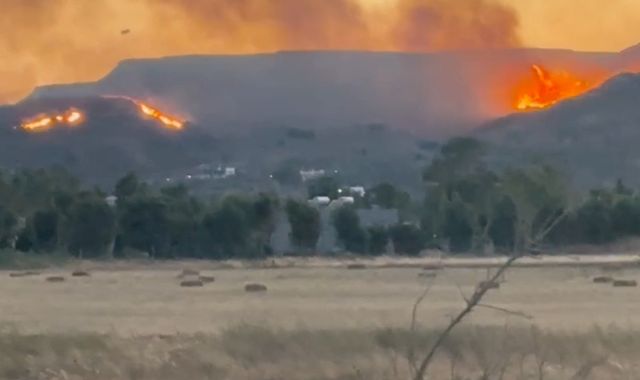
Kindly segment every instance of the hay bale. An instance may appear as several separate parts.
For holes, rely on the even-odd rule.
[[[178,276],[178,278],[183,278],[191,276],[199,276],[200,274],[201,273],[197,270],[191,269],[183,269],[181,273]]]
[[[215,282],[215,277],[211,276],[199,276],[199,280],[205,284],[207,284]]]
[[[246,293],[247,292],[251,293],[258,292],[266,292],[267,290],[267,286],[257,283],[249,283],[251,284],[246,284],[244,288]]]
[[[637,281],[633,280],[614,280],[613,282],[613,286],[616,287],[637,287]]]
[[[27,277],[32,276],[37,276],[41,274],[40,272],[32,271],[26,271],[24,272],[18,272],[10,273],[9,276],[13,278]]]
[[[428,278],[426,279],[436,278],[437,276],[437,272],[435,271],[426,271],[418,273],[418,277],[421,278]]]
[[[486,288],[490,290],[493,289],[499,289],[500,287],[500,283],[495,281],[483,281],[479,283],[478,287],[481,288]]]
[[[422,269],[425,271],[438,271],[444,269],[444,265],[441,263],[429,263],[425,265],[424,265]]]
[[[367,269],[366,265],[365,264],[357,263],[353,263],[348,265],[347,264],[347,269],[350,270],[362,270]]]
[[[46,282],[55,283],[61,283],[66,281],[65,277],[61,276],[51,276],[46,278]]]
[[[190,287],[188,288],[197,287],[203,287],[204,285],[204,283],[202,281],[198,280],[184,280],[186,281],[182,281],[180,284],[181,287]]]
[[[199,270],[191,269],[183,269],[177,277],[177,278],[181,280],[185,278],[188,279],[193,278],[197,278],[201,275]]]
[[[593,278],[593,283],[597,283],[601,284],[606,283],[611,283],[615,280],[612,277],[608,276],[600,276]]]
[[[72,272],[72,277],[90,277],[90,273],[86,271],[78,270]]]

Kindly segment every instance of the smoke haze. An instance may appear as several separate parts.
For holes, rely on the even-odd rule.
[[[25,95],[36,85],[94,80],[105,74],[121,59],[186,54],[223,54],[269,52],[279,50],[338,49],[423,51],[512,47],[520,45],[517,14],[513,9],[492,0],[400,0],[373,7],[361,0],[31,0],[3,0],[0,24],[0,102],[14,101]]]

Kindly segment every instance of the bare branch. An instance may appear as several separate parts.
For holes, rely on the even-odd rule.
[[[472,312],[474,308],[478,305],[487,292],[491,289],[490,284],[496,282],[502,275],[509,268],[519,259],[523,257],[522,254],[512,256],[499,268],[489,281],[485,281],[477,286],[472,296],[468,301],[466,306],[448,325],[438,337],[420,364],[414,376],[414,380],[423,380],[427,370],[432,362],[436,354],[444,342],[456,326],[463,321],[466,316]]]
[[[553,220],[549,222],[548,226],[536,236],[536,238],[531,242],[534,244],[542,240],[565,218],[569,215],[570,211],[570,209],[566,209],[559,215]]]
[[[480,307],[489,309],[505,313],[511,315],[524,318],[525,319],[530,320],[534,319],[534,317],[521,311],[509,310],[510,309],[495,306],[486,304],[478,304],[477,307]]]
[[[481,305],[481,301],[490,289],[515,262],[523,257],[528,256],[525,252],[527,247],[524,246],[525,250],[512,256],[502,265],[490,279],[479,284],[470,298],[466,300],[466,307],[454,317],[436,340],[421,362],[415,373],[414,380],[423,380],[428,369],[434,359],[435,355],[456,326],[462,322],[466,316],[472,312],[478,306],[491,308],[505,312],[511,312],[511,311],[485,305]],[[549,219],[547,227],[533,238],[526,238],[529,247],[543,240],[571,211],[567,209],[553,219]],[[522,313],[518,316],[529,317]]]
[[[469,299],[468,298],[464,293],[461,287],[458,283],[455,283],[461,297],[465,302],[467,304],[469,303]]]

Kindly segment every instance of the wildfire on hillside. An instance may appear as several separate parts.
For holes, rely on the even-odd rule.
[[[157,109],[147,104],[137,101],[136,103],[143,114],[148,116],[159,121],[166,127],[171,129],[180,130],[184,128],[184,122]]]
[[[566,71],[551,71],[540,65],[533,64],[531,68],[533,74],[530,78],[523,80],[517,88],[513,106],[518,110],[523,111],[535,109],[543,109],[554,105],[560,101],[580,95],[594,87],[596,84],[580,78]]]
[[[22,129],[29,132],[43,132],[60,125],[65,126],[75,126],[83,122],[85,117],[81,111],[72,108],[63,113],[57,114],[42,114],[32,118],[24,120],[21,124]]]
[[[126,99],[136,105],[141,114],[146,117],[156,120],[163,126],[168,129],[175,130],[182,130],[185,126],[185,121],[184,121],[177,117],[164,112],[155,107],[136,99],[127,96],[115,95],[102,96],[106,98]]]

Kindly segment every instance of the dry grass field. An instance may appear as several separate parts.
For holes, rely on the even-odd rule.
[[[162,265],[84,264],[91,276],[72,277],[70,272],[80,264],[45,271],[34,276],[12,277],[10,272],[0,272],[0,379],[284,379],[405,379],[411,377],[406,358],[408,345],[415,345],[418,351],[429,346],[438,330],[465,304],[461,294],[470,294],[477,283],[487,277],[486,261],[476,260],[470,264],[453,263],[431,279],[421,275],[420,265],[376,265],[368,262],[364,269],[348,269],[344,263],[327,262],[280,268],[244,268],[202,263],[175,263]],[[590,378],[635,379],[640,373],[634,364],[640,360],[640,288],[593,283],[596,275],[640,281],[640,267],[634,262],[587,263],[575,259],[573,264],[527,265],[509,270],[499,288],[490,292],[484,303],[516,312],[508,313],[485,307],[477,309],[448,342],[434,367],[435,379],[571,379]],[[216,280],[201,287],[181,287],[180,271],[187,267],[200,270],[201,274]],[[411,310],[416,298],[428,286],[432,286],[418,313],[418,332],[410,333]],[[268,286],[267,292],[245,293],[245,284],[258,283]],[[46,282],[52,276],[66,277],[64,282]]]

